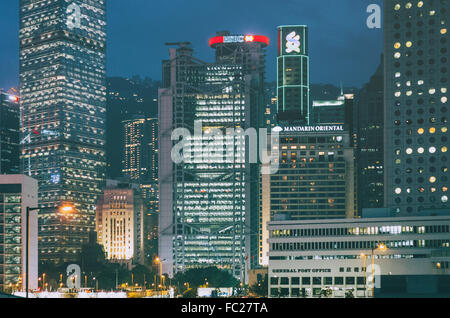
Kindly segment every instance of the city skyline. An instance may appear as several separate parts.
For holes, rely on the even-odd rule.
[[[351,0],[213,1],[103,0],[17,0],[0,13],[0,26],[5,33],[0,49],[0,123],[0,293],[29,298],[376,298],[450,298],[450,205],[448,199],[448,30],[450,0]],[[17,84],[8,86],[18,73]]]
[[[240,10],[241,4],[234,0],[223,8],[218,2],[200,1],[189,5],[180,0],[170,4],[162,2],[153,4],[146,0],[134,0],[125,7],[117,0],[109,0],[107,14],[108,49],[107,72],[108,77],[140,75],[159,80],[161,76],[159,61],[168,54],[164,42],[191,41],[197,56],[203,60],[210,60],[214,57],[207,42],[218,30],[228,30],[232,33],[245,33],[267,35],[274,44],[277,40],[276,26],[300,22],[309,25],[311,65],[311,83],[329,83],[338,85],[361,87],[376,70],[382,50],[382,29],[370,29],[366,26],[367,6],[372,3],[382,5],[382,1],[365,0],[354,2],[350,0],[306,2],[299,0],[286,0],[281,3],[272,1],[250,1],[246,3],[249,10]],[[0,75],[0,88],[7,89],[18,85],[18,1],[9,0],[11,4],[1,9],[0,16],[0,29],[5,30],[0,51],[0,60],[4,61]],[[271,46],[267,51],[267,81],[276,81],[276,46]],[[216,17],[218,11],[223,16],[233,17],[233,23]],[[183,15],[187,11],[191,11],[193,15]],[[171,7],[180,9],[174,12]],[[156,15],[155,7],[159,8]]]

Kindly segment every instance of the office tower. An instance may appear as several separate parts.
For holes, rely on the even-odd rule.
[[[276,120],[278,111],[277,106],[277,86],[276,82],[265,83],[265,107],[263,117],[263,127],[272,128],[276,126],[277,124]]]
[[[89,232],[94,230],[96,204],[105,180],[105,148],[106,58],[106,1],[77,0],[73,2],[61,1],[53,1],[41,2],[33,0],[20,0],[20,87],[21,105],[23,109],[23,136],[26,141],[22,148],[22,158],[24,165],[31,163],[31,176],[39,181],[40,230],[39,247],[41,261],[62,262],[75,259],[83,244],[88,241]],[[64,203],[74,205],[75,211],[69,216],[62,216],[56,209]]]
[[[147,118],[142,115],[136,115],[131,119],[122,122],[125,143],[124,146],[124,156],[122,172],[123,176],[132,181],[140,184],[151,183],[157,183],[157,173],[158,159],[157,161],[158,149],[157,139],[158,131],[158,122],[156,118]]]
[[[244,36],[218,35],[210,40],[210,45],[218,50],[216,63],[206,63],[195,58],[188,43],[177,43],[178,48],[170,48],[170,60],[163,61],[163,88],[159,91],[160,143],[159,178],[160,192],[159,251],[163,272],[171,274],[189,268],[201,266],[219,266],[244,281],[247,269],[256,261],[258,200],[258,169],[245,161],[245,142],[241,137],[226,134],[226,128],[244,129],[261,124],[259,115],[251,112],[263,108],[263,104],[259,104],[262,96],[253,102],[253,89],[260,86],[262,69],[248,70],[248,65],[260,65],[269,39],[261,36]],[[188,128],[192,136],[185,139],[187,148],[204,144],[208,152],[217,150],[217,146],[209,145],[212,131],[223,133],[213,139],[231,146],[233,150],[232,158],[220,153],[202,156],[199,152],[185,153],[184,162],[176,164],[171,161],[172,148],[177,142],[171,140],[172,131],[177,128]],[[201,137],[192,135],[196,121],[202,121]],[[245,51],[254,51],[253,60],[242,59]]]
[[[361,213],[363,208],[382,208],[384,205],[384,149],[383,145],[384,141],[384,103],[384,98],[383,94],[384,90],[383,64],[381,63],[376,72],[371,78],[369,82],[363,87],[357,95],[356,107],[358,111],[357,119],[358,125],[358,143],[357,152],[358,174],[358,207]]]
[[[35,208],[38,203],[38,181],[23,175],[0,175],[0,249],[1,253],[0,262],[0,292],[12,293],[15,291],[24,291],[26,287],[26,239],[27,235],[26,220],[26,207]],[[38,222],[37,211],[30,212],[29,227],[29,290],[35,290],[38,286]]]
[[[142,199],[137,188],[133,188],[131,184],[117,183],[119,184],[108,184],[98,202],[97,207],[96,222],[97,240],[99,244],[103,246],[107,259],[116,262],[130,265],[134,263],[144,264],[145,223],[145,213]]]
[[[277,60],[278,114],[278,120],[287,122],[287,125],[294,122],[302,125],[309,124],[310,119],[309,82],[309,67],[308,44],[308,30],[307,26],[280,26],[278,29],[278,56]]]
[[[144,217],[146,225],[146,232],[145,236],[146,244],[146,254],[148,258],[157,253],[156,238],[154,233],[158,226],[159,201],[158,178],[158,118],[148,118],[143,115],[136,115],[131,119],[122,122],[125,143],[124,148],[124,156],[122,174],[126,179],[139,185],[140,192],[144,206]]]
[[[266,127],[264,120],[267,115],[267,107],[265,107],[266,92],[265,87],[265,48],[270,45],[269,37],[258,35],[234,35],[227,31],[216,32],[216,36],[211,38],[209,42],[210,47],[214,49],[216,53],[216,63],[230,65],[241,65],[243,69],[244,80],[247,81],[245,94],[246,98],[245,105],[246,110],[244,120],[244,127],[257,129],[261,127]],[[252,268],[257,265],[258,245],[257,235],[259,226],[257,221],[259,212],[259,172],[260,166],[256,163],[248,163],[246,167],[247,173],[248,190],[251,191],[247,194],[248,202],[248,211],[247,209],[248,220],[255,220],[247,224],[249,233],[246,239],[251,240],[247,244],[246,266]],[[273,120],[274,115],[269,115],[269,119]]]
[[[399,215],[413,215],[423,210],[449,210],[448,193],[449,182],[448,177],[448,86],[449,55],[448,46],[448,15],[450,11],[450,1],[399,1],[389,0],[384,3],[384,73],[385,82],[384,113],[385,133],[384,137],[385,151],[385,206],[395,208]]]
[[[137,116],[143,116],[146,118],[157,118],[157,101],[159,82],[147,78],[143,79],[137,76],[130,77],[132,78],[112,77],[107,77],[106,132],[107,179],[118,179],[122,177],[122,173],[124,156],[124,134],[122,129],[117,129],[122,126],[122,122],[126,120],[130,120]]]
[[[261,264],[267,266],[268,262],[268,238],[267,223],[273,220],[287,219],[292,220],[303,220],[337,218],[351,218],[356,216],[357,211],[355,182],[354,149],[351,144],[351,137],[344,125],[338,124],[334,125],[308,126],[290,126],[273,128],[279,132],[279,144],[272,149],[280,151],[278,172],[272,175],[262,176],[262,192],[261,222],[263,226],[260,233],[260,251],[259,260]]]
[[[20,116],[19,99],[16,95],[7,94],[6,92],[0,91],[0,174],[15,174],[19,173],[20,167],[20,163],[19,159],[20,153]]]

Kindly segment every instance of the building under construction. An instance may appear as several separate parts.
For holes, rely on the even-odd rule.
[[[216,62],[208,63],[195,58],[189,43],[170,43],[170,59],[163,61],[163,87],[159,92],[160,147],[159,152],[159,184],[160,188],[159,253],[164,273],[172,274],[193,267],[217,266],[228,271],[245,282],[247,269],[257,263],[258,243],[258,166],[247,161],[248,147],[244,138],[226,133],[227,128],[238,129],[257,128],[261,127],[264,101],[265,47],[269,45],[268,37],[251,35],[232,35],[227,32],[220,32],[210,40],[210,46],[216,50]],[[171,156],[172,149],[180,140],[172,140],[172,132],[178,128],[186,128],[191,136],[183,139],[183,161],[178,164],[173,162]],[[227,156],[222,147],[234,148],[233,156]],[[201,134],[194,134],[194,127],[199,127],[198,121],[202,122]]]

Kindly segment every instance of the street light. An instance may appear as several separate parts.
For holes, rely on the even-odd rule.
[[[387,246],[383,243],[379,243],[375,248],[374,246],[371,250],[372,266],[372,297],[374,297],[374,290],[375,286],[374,285],[375,281],[374,272],[374,259],[375,251],[378,250],[383,251],[387,250]]]
[[[41,210],[42,209],[37,207],[33,208],[28,206],[26,208],[26,298],[30,297],[29,296],[29,234],[30,236],[29,226],[30,212],[35,211]],[[64,205],[59,208],[59,212],[65,213],[69,213],[73,211],[74,209],[72,206],[68,205]],[[45,281],[45,277],[44,275],[44,279]]]

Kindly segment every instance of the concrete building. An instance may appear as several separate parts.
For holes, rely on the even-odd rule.
[[[269,296],[274,297],[344,297],[350,293],[355,297],[431,297],[450,296],[450,213],[431,214],[413,217],[394,217],[389,213],[375,217],[341,220],[332,219],[303,221],[274,221],[269,224],[270,239],[269,268]]]
[[[386,0],[384,4],[384,100],[385,192],[385,206],[396,209],[398,215],[414,215],[428,209],[449,209],[448,190],[450,183],[448,173],[449,158],[448,145],[448,90],[450,62],[449,57],[449,24],[450,1],[424,1]]]
[[[103,246],[108,260],[116,262],[128,264],[144,264],[144,260],[145,227],[145,214],[143,202],[139,194],[138,189],[134,189],[130,184],[120,184],[107,186],[98,202],[96,221],[98,243]]]
[[[23,175],[0,175],[0,292],[12,293],[15,291],[25,291],[26,281],[26,235],[27,231],[26,226],[26,207],[36,208],[38,203],[38,181]],[[37,211],[30,212],[29,231],[29,290],[35,290],[38,288],[38,216]]]
[[[170,275],[188,268],[203,266],[219,266],[242,280],[246,280],[246,269],[256,262],[258,243],[257,238],[258,222],[258,164],[249,164],[245,157],[245,141],[226,133],[227,128],[237,129],[258,128],[262,123],[262,111],[264,104],[264,49],[269,43],[268,37],[253,35],[231,35],[227,32],[220,32],[210,40],[210,46],[216,50],[216,61],[212,63],[203,62],[193,56],[193,52],[188,43],[178,43],[179,48],[170,48],[170,60],[163,61],[163,86],[159,95],[160,137],[159,177],[160,191],[159,254],[164,272]],[[179,142],[170,139],[175,128],[186,128],[191,136],[185,139],[187,148],[197,146],[203,142],[208,151],[216,151],[217,147],[209,143],[210,131],[221,131],[222,137],[217,140],[233,147],[233,159],[221,153],[214,157],[192,152],[184,157],[182,163],[173,163],[172,158],[172,148]],[[194,128],[201,120],[203,128]],[[196,132],[203,136],[192,136]]]
[[[321,126],[295,126],[277,127],[273,129],[279,131],[279,149],[272,149],[279,152],[279,169],[277,173],[270,175],[262,175],[261,196],[259,247],[259,264],[267,266],[269,249],[267,223],[287,215],[292,219],[298,220],[313,219],[348,218],[354,218],[357,212],[355,180],[354,149],[351,145],[350,136],[344,125],[325,125]]]

